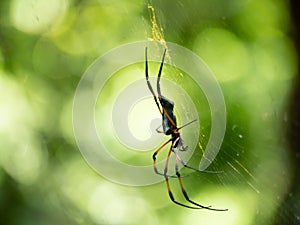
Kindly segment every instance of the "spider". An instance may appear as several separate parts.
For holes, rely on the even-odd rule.
[[[145,53],[145,72],[147,85],[154,98],[154,100],[162,117],[162,131],[158,128],[155,130],[159,133],[163,133],[168,136],[171,135],[171,138],[164,143],[154,152],[153,156],[153,160],[154,170],[156,174],[164,176],[168,191],[169,196],[172,202],[183,207],[194,209],[204,209],[216,211],[226,211],[229,209],[219,209],[211,208],[211,206],[205,206],[201,205],[190,199],[183,185],[181,174],[179,172],[179,162],[186,168],[200,172],[213,173],[221,173],[217,171],[205,171],[199,170],[186,164],[180,157],[178,151],[184,151],[188,149],[188,146],[184,146],[182,138],[179,131],[184,127],[196,121],[196,120],[191,121],[181,127],[177,127],[176,116],[174,113],[174,102],[170,100],[161,94],[160,83],[161,74],[164,62],[165,55],[166,49],[164,51],[158,74],[157,81],[157,97],[154,92],[149,80],[148,69],[147,48],[146,46]],[[176,200],[171,190],[169,182],[169,177],[174,177],[178,179],[182,193],[187,202],[191,203],[194,206],[187,205]],[[164,171],[163,173],[159,172],[156,166],[156,157],[159,152],[171,141],[171,145],[167,155]],[[170,157],[173,152],[176,157],[176,161],[175,168],[176,176],[171,176],[167,175],[168,169],[168,165]]]

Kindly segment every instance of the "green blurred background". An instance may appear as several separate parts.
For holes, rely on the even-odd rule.
[[[299,2],[280,0],[185,0],[142,1],[124,0],[27,0],[1,0],[0,5],[0,216],[0,224],[10,225],[59,224],[214,224],[230,225],[300,224],[299,157],[299,83],[297,49],[299,43],[297,10]],[[227,109],[227,130],[221,150],[213,164],[216,169],[226,171],[221,175],[194,174],[184,179],[190,197],[199,203],[227,208],[229,212],[218,212],[185,209],[170,203],[164,183],[143,187],[128,187],[109,182],[89,167],[79,152],[72,132],[72,103],[77,84],[87,67],[99,56],[119,45],[151,38],[151,14],[148,8],[149,3],[155,8],[158,24],[162,27],[165,40],[177,43],[197,53],[213,71],[223,91]],[[200,144],[191,163],[199,161],[201,157]],[[181,190],[175,188],[174,192],[179,195]]]

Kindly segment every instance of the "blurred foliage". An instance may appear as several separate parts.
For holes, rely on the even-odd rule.
[[[300,224],[300,195],[294,187],[299,184],[296,175],[295,155],[290,149],[286,133],[289,126],[289,99],[298,70],[298,57],[291,35],[292,27],[289,2],[282,0],[200,0],[173,1],[93,0],[50,0],[1,0],[0,5],[0,209],[0,223],[8,225],[31,224],[219,224],[241,225],[278,224],[278,221],[287,221],[291,224]],[[168,198],[164,183],[143,187],[127,187],[112,183],[100,176],[86,164],[77,147],[72,132],[72,103],[76,87],[83,73],[96,58],[114,47],[130,42],[151,38],[151,23],[148,2],[156,9],[158,23],[163,29],[165,40],[177,43],[194,51],[206,62],[215,74],[224,92],[228,116],[226,135],[222,148],[213,165],[216,169],[226,171],[222,175],[195,174],[184,180],[192,199],[199,199],[208,204],[223,205],[230,211],[223,213],[187,210],[172,204]],[[200,146],[190,163],[197,163],[202,154]],[[283,206],[287,199],[292,199],[292,205]],[[200,137],[200,143],[206,143],[205,137]],[[181,192],[175,188],[175,194]],[[187,82],[186,87],[193,86]]]

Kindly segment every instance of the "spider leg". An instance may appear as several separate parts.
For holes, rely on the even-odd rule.
[[[158,97],[161,103],[161,101],[162,97],[160,85],[160,80],[163,67],[164,63],[165,56],[166,52],[166,49],[165,48],[163,55],[161,63],[158,74],[157,83],[157,89]],[[162,110],[165,115],[166,115],[168,119],[175,128],[177,128],[176,124],[175,123],[168,113],[167,112],[163,106],[162,105]]]
[[[177,127],[175,123],[172,119],[168,113],[165,109],[166,108],[162,107],[164,113],[167,117],[168,119],[174,127],[175,129],[176,131],[177,129]]]
[[[214,171],[200,170],[191,166],[187,165],[180,157],[178,153],[179,152],[174,151],[175,156],[176,154],[176,159],[185,167],[189,169],[194,170],[198,172],[208,173],[213,174],[220,174],[224,172],[222,171]],[[180,142],[180,146],[181,144],[182,148],[187,148],[183,146],[182,142]]]
[[[222,171],[206,171],[197,169],[186,164],[180,157],[178,153],[179,152],[174,151],[174,152],[176,156],[176,160],[180,161],[180,162],[184,167],[194,170],[198,172],[208,173],[215,174],[219,174],[224,172]],[[196,121],[198,120],[196,119],[195,119],[191,121],[178,128],[177,131],[183,128]],[[178,147],[182,147],[182,151],[186,151],[188,148],[188,146],[184,146],[182,141],[180,139],[179,142],[180,146]]]
[[[150,82],[149,79],[148,70],[148,66],[147,51],[147,46],[145,49],[145,60],[146,58],[145,65],[145,70],[146,80],[148,87],[154,98],[154,100],[160,112],[161,115],[162,113],[162,111],[157,100],[157,98],[154,92]]]
[[[176,158],[176,167],[175,165],[176,174],[178,178],[181,190],[186,200],[192,204],[204,209],[215,211],[226,211],[229,209],[219,209],[211,208],[211,206],[204,206],[191,200],[188,195],[183,185],[181,178],[181,174],[179,172],[178,166],[178,162],[179,160],[177,156]],[[174,149],[173,152],[175,153]]]
[[[153,157],[153,164],[155,173],[162,176],[166,176],[165,174],[158,171],[156,164],[156,156],[163,148],[164,147],[173,139],[170,139],[167,141],[157,149],[154,153],[152,157]],[[169,177],[175,178],[178,176],[170,176]]]
[[[195,207],[187,205],[186,205],[175,200],[175,199],[170,187],[168,176],[167,177],[168,165],[169,160],[173,147],[174,149],[175,141],[170,148],[168,152],[168,154],[166,162],[164,171],[164,175],[168,191],[169,196],[172,202],[174,202],[174,203],[183,207],[189,208],[192,209],[201,209],[205,207],[199,207],[201,206]],[[177,176],[178,178],[178,175]]]
[[[175,127],[177,127],[175,123],[171,118],[166,111],[162,105],[161,107],[163,108],[161,109],[156,96],[151,85],[150,80],[149,82],[148,65],[147,48],[146,46],[145,51],[145,70],[146,80],[148,87],[154,98],[154,100],[159,110],[160,114],[161,114],[165,113],[168,119],[172,124]],[[158,98],[161,99],[160,81],[161,74],[163,66],[166,50],[165,48],[162,60],[159,71],[158,75],[157,84]],[[161,133],[160,131],[159,133]]]
[[[156,132],[159,133],[164,133],[164,131],[163,130],[159,130],[159,128],[163,125],[160,125],[157,129],[156,127]]]
[[[187,126],[187,125],[191,125],[190,124],[197,121],[197,119],[195,119],[183,125],[176,130],[179,130]]]
[[[159,174],[160,175],[165,175],[161,173],[157,170],[156,161],[156,156],[163,148],[164,147],[173,139],[170,139],[167,141],[157,149],[154,153],[152,157],[153,159],[153,164],[155,173]]]
[[[173,139],[170,139],[167,141],[155,151],[152,157],[153,157],[153,164],[155,173],[162,176],[165,176],[165,174],[158,171],[156,164],[156,156],[163,148],[164,147]],[[176,178],[178,177],[176,176],[175,176],[172,175],[167,177]],[[182,178],[189,176],[189,174],[182,176]]]
[[[159,70],[157,81],[157,87],[158,97],[161,98],[161,94],[160,83],[161,74],[164,62],[165,55],[166,51],[166,50],[165,48],[163,55],[161,64]]]

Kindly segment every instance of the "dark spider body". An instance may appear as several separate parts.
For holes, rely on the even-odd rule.
[[[170,100],[162,95],[161,94],[161,98],[159,98],[160,103],[163,109],[165,109],[162,113],[162,121],[163,133],[166,135],[171,135],[172,143],[173,143],[173,147],[176,148],[178,147],[178,144],[182,143],[182,140],[179,132],[178,131],[176,117],[173,110],[174,110],[174,102]],[[179,150],[187,150],[188,147],[186,146],[180,145],[181,149]],[[169,115],[170,119],[168,117]],[[171,122],[172,120],[173,122],[173,123]]]
[[[163,110],[162,117],[162,125],[164,133],[164,134],[168,135],[172,134],[173,135],[175,129],[177,129],[176,125],[177,125],[176,121],[176,117],[173,110],[174,110],[174,102],[173,102],[165,97],[163,96],[162,95],[159,99],[161,106],[165,109],[165,113]],[[171,123],[166,114],[168,114],[172,120],[174,122],[175,126]]]
[[[176,204],[187,208],[196,209],[206,209],[216,211],[227,211],[227,209],[215,209],[210,206],[204,206],[197,203],[191,200],[188,195],[183,186],[180,173],[178,164],[180,163],[186,168],[194,170],[199,172],[214,173],[218,173],[220,172],[209,171],[205,171],[199,170],[188,165],[181,159],[178,153],[178,150],[184,151],[188,149],[187,146],[184,146],[179,130],[188,125],[196,121],[196,119],[178,128],[177,126],[176,117],[174,113],[174,102],[165,97],[161,94],[160,83],[161,74],[164,62],[165,54],[167,49],[165,49],[162,60],[159,70],[157,81],[157,89],[158,97],[154,92],[149,80],[148,70],[147,49],[146,47],[145,55],[146,59],[145,66],[146,80],[148,87],[154,98],[156,104],[162,117],[162,123],[163,131],[157,130],[157,132],[162,133],[166,135],[171,135],[171,138],[168,140],[154,152],[153,156],[154,170],[158,175],[164,176],[168,190],[169,196],[172,201]],[[187,201],[195,206],[190,206],[176,201],[171,190],[169,183],[169,177],[176,177],[178,178],[182,193]],[[170,142],[172,143],[167,156],[164,172],[163,173],[159,172],[156,166],[156,157],[159,152]],[[168,164],[172,151],[176,156],[176,164],[175,166],[176,176],[171,176],[167,175],[168,169]]]

